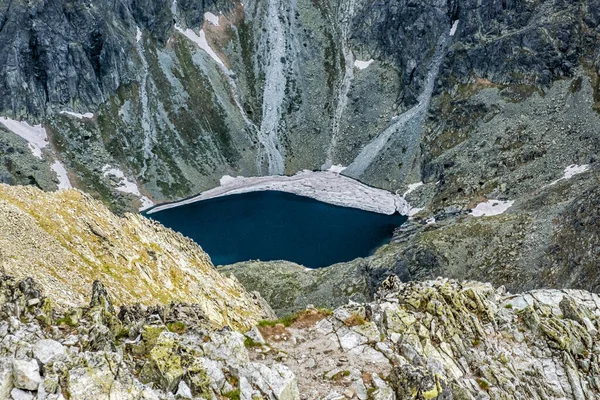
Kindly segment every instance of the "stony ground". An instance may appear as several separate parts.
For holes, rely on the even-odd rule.
[[[94,283],[89,306],[64,310],[55,308],[32,279],[20,281],[4,276],[0,281],[0,398],[17,400],[178,399],[277,399],[281,400],[324,399],[392,400],[397,399],[557,399],[595,400],[600,396],[600,297],[589,292],[574,290],[543,290],[513,295],[484,283],[441,280],[403,284],[395,277],[386,279],[374,302],[342,306],[333,311],[311,308],[281,320],[262,322],[243,334],[228,328],[216,329],[207,322],[197,304],[175,303],[152,307],[138,305],[122,306],[117,312],[101,282]]]

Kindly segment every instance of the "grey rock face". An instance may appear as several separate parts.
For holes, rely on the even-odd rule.
[[[55,1],[26,7],[21,1],[3,5],[0,41],[13,50],[0,56],[0,113],[43,123],[50,129],[52,145],[62,154],[79,187],[109,201],[118,209],[132,208],[136,197],[120,193],[102,170],[105,165],[118,166],[157,202],[190,195],[216,185],[222,174],[267,174],[270,156],[282,154],[285,173],[318,168],[325,163],[350,165],[365,147],[387,129],[394,129],[396,118],[415,105],[431,79],[435,81],[431,114],[395,131],[360,179],[383,188],[397,189],[420,173],[428,181],[439,173],[438,149],[429,149],[429,132],[443,130],[460,115],[475,119],[494,110],[494,102],[485,106],[454,101],[452,115],[436,109],[475,82],[502,88],[505,99],[518,102],[529,93],[546,90],[555,80],[574,75],[579,67],[594,75],[598,52],[593,44],[598,34],[597,1],[511,3],[498,0],[479,5],[475,0],[423,3],[348,0],[277,2],[263,0],[246,4],[230,1],[186,2],[95,2],[92,6]],[[30,172],[32,160],[10,156],[11,165],[0,171],[5,180],[23,184],[27,175],[43,187],[52,188],[52,184],[40,171]],[[458,26],[441,61],[440,71],[429,79],[437,44],[458,19]],[[187,27],[205,35],[211,55],[182,34]],[[57,113],[65,109],[96,114],[90,119],[79,119]],[[219,27],[203,19],[206,10],[219,16]],[[354,68],[354,60],[363,61],[374,60],[366,69]],[[276,28],[283,47],[267,35]],[[7,142],[14,136],[5,131],[0,137]]]

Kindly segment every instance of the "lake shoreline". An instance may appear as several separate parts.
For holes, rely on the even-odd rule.
[[[280,191],[314,199],[329,204],[359,209],[389,215],[396,213],[408,216],[411,209],[407,201],[401,196],[383,189],[372,187],[334,171],[313,171],[303,170],[291,176],[232,177],[227,175],[220,179],[220,186],[207,190],[197,195],[174,202],[160,204],[144,211],[148,215],[176,207],[201,201],[230,195],[261,191]]]

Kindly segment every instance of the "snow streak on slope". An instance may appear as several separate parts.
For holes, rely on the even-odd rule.
[[[74,117],[78,119],[90,119],[94,117],[94,114],[90,112],[82,114],[65,110],[61,111],[60,110],[60,114],[68,115]]]
[[[356,178],[362,175],[391,140],[397,138],[399,134],[416,135],[419,133],[431,99],[440,67],[451,39],[451,30],[439,37],[434,56],[429,69],[425,83],[425,87],[423,91],[419,96],[417,105],[392,120],[392,124],[383,132],[363,148],[353,162],[348,166],[344,172],[345,175]],[[453,26],[453,30],[457,29]]]
[[[176,25],[175,28],[177,31],[181,33],[187,38],[195,43],[202,49],[218,64],[226,70],[229,75],[230,72],[225,66],[223,62],[210,46],[207,41],[206,36],[204,30],[200,30],[200,35],[196,34],[192,29],[184,29]]]
[[[342,117],[347,105],[349,92],[351,84],[354,78],[354,65],[355,63],[354,56],[348,45],[348,41],[350,32],[350,25],[355,12],[355,0],[350,0],[343,2],[339,11],[341,31],[341,44],[345,67],[344,76],[340,85],[338,88],[336,109],[333,119],[331,140],[327,151],[325,164],[321,168],[326,169],[333,164],[334,152],[336,148],[340,131],[340,126]]]
[[[258,134],[258,138],[262,146],[262,150],[259,154],[259,168],[262,164],[263,151],[267,159],[269,175],[280,175],[284,173],[284,158],[282,154],[278,133],[282,111],[282,107],[285,96],[286,80],[284,68],[286,53],[286,32],[281,18],[282,9],[285,5],[282,0],[268,0],[268,7],[263,26],[266,33],[263,37],[263,47],[266,53],[266,65],[262,112],[262,121]]]
[[[69,189],[73,187],[69,179],[66,168],[64,166],[59,160],[56,160],[54,164],[50,167],[56,174],[59,181],[58,185],[58,189],[61,190],[65,189]]]

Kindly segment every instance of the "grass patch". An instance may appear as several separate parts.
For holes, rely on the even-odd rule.
[[[166,325],[169,331],[175,333],[182,335],[186,330],[187,332],[187,328],[185,324],[179,321],[176,322],[168,323]]]
[[[348,327],[358,326],[363,325],[367,322],[364,317],[354,312],[351,316],[344,320],[344,324]]]
[[[262,346],[260,343],[256,342],[251,338],[250,337],[246,337],[244,341],[244,343],[245,347],[249,348],[254,347],[258,347]]]
[[[332,315],[331,309],[321,308],[313,309],[302,310],[294,314],[286,315],[276,320],[263,320],[258,323],[258,327],[273,327],[280,324],[286,327],[289,327],[293,325],[293,327],[303,328],[314,325],[318,321]]]
[[[489,391],[490,387],[490,384],[486,379],[482,378],[477,378],[476,381],[480,388],[485,391]]]
[[[238,389],[232,391],[224,393],[223,394],[222,396],[227,399],[234,400],[240,400],[240,390]]]

